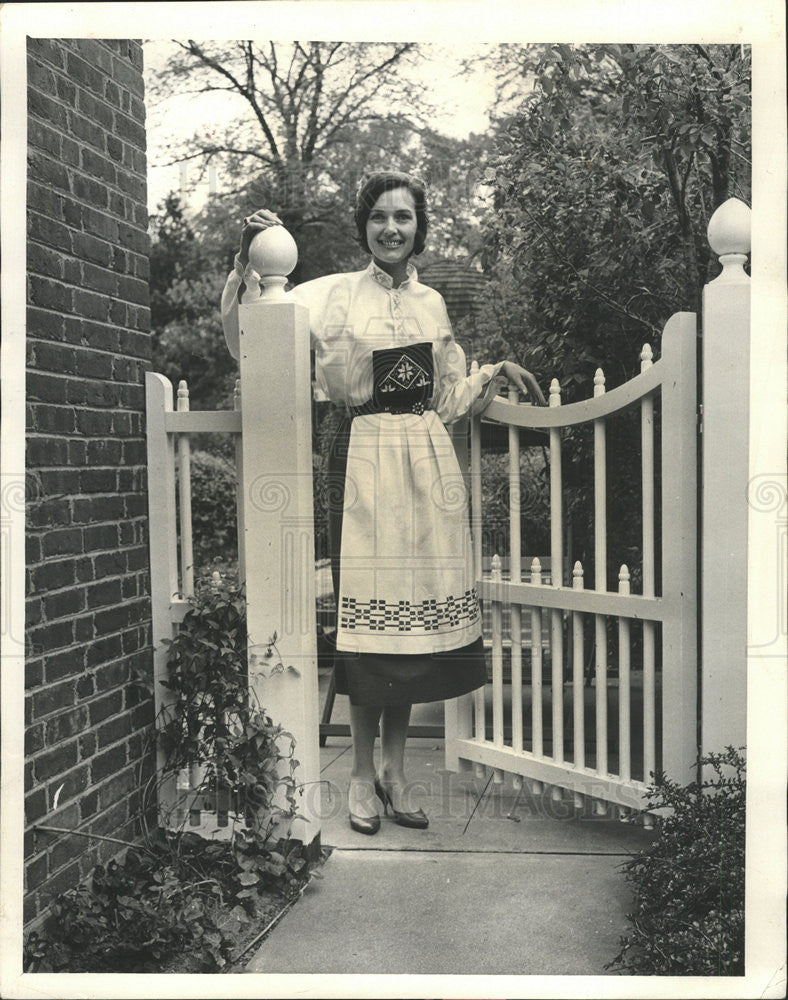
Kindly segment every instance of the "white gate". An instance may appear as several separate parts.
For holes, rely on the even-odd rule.
[[[471,493],[472,529],[478,593],[492,616],[492,684],[446,705],[446,764],[452,770],[474,763],[479,769],[492,768],[497,782],[509,771],[518,790],[527,777],[537,793],[550,784],[557,799],[570,789],[579,808],[590,798],[599,812],[612,803],[624,810],[641,808],[650,776],[659,767],[675,778],[689,781],[697,747],[696,337],[696,315],[678,312],[663,331],[661,358],[654,363],[648,345],[642,350],[640,375],[606,393],[603,373],[597,370],[593,399],[561,406],[559,382],[553,380],[548,409],[495,399],[483,416],[509,426],[510,486],[510,543],[508,580],[502,577],[500,554],[493,558],[490,575],[482,574],[482,500],[480,416],[471,425]],[[641,593],[630,593],[631,566],[621,565],[617,589],[609,589],[606,574],[608,548],[615,556],[616,534],[607,517],[608,484],[605,466],[608,419],[630,407],[640,408],[642,491]],[[563,574],[562,428],[581,424],[593,425],[594,497],[594,580],[585,580],[580,562]],[[520,529],[520,429],[541,429],[549,433],[552,580],[543,583],[539,561],[531,561],[523,578]],[[594,620],[595,650],[594,691],[584,683],[584,619]],[[661,484],[655,474],[654,401],[661,396]],[[509,604],[510,684],[504,682],[502,608]],[[615,619],[618,628],[617,663],[608,662],[608,619]],[[655,544],[661,526],[661,589],[656,592]],[[522,634],[526,623],[530,626],[524,664]],[[655,525],[655,500],[661,500],[661,525]],[[550,673],[543,679],[544,653],[550,658]],[[641,642],[633,643],[632,628],[642,629]]]

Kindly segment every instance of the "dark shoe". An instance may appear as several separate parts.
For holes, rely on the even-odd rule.
[[[361,817],[349,812],[349,818],[351,829],[357,832],[368,835],[373,835],[377,833],[380,828],[380,816],[366,817]]]
[[[375,791],[377,795],[383,803],[385,816],[388,816],[388,809],[390,805],[396,823],[404,827],[415,829],[426,829],[429,824],[429,820],[421,808],[416,812],[399,812],[394,809],[391,797],[382,785],[379,779],[375,779]]]

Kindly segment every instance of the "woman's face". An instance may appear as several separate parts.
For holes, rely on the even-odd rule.
[[[366,224],[366,234],[368,245],[373,256],[380,265],[391,267],[407,260],[413,252],[417,228],[417,217],[414,199],[410,191],[403,186],[382,192],[371,211]]]

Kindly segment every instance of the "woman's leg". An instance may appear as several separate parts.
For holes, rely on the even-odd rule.
[[[348,793],[349,811],[357,816],[366,818],[378,815],[378,801],[374,789],[374,781],[376,773],[374,759],[374,745],[382,708],[378,706],[360,706],[350,704],[350,725],[353,744],[353,760],[350,785]]]
[[[391,796],[393,808],[399,812],[410,811],[404,795],[406,782],[404,767],[404,760],[406,741],[411,711],[411,705],[384,707],[381,720],[381,760],[380,777],[383,784]]]

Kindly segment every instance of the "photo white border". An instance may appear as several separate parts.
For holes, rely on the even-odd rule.
[[[5,4],[0,11],[0,71],[3,85],[1,166],[2,170],[2,463],[3,483],[24,494],[25,243],[26,109],[25,37],[139,37],[141,25],[156,25],[155,38],[206,37],[335,38],[363,41],[409,39],[468,42],[523,41],[603,42],[607,41],[741,43],[753,46],[753,143],[752,472],[773,474],[778,484],[785,471],[786,184],[785,14],[781,0],[750,1],[666,0],[654,6],[632,0],[507,0],[493,4],[470,0],[295,0],[266,2]],[[749,571],[751,603],[748,667],[747,936],[745,977],[501,977],[248,975],[232,976],[22,974],[22,789],[24,718],[24,518],[17,514],[2,535],[7,557],[2,585],[2,824],[0,884],[0,994],[4,997],[429,997],[775,997],[785,995],[786,789],[786,704],[785,635],[764,655],[754,653],[769,625],[756,597],[777,587],[764,574],[764,552],[774,545],[776,514],[751,526]]]

